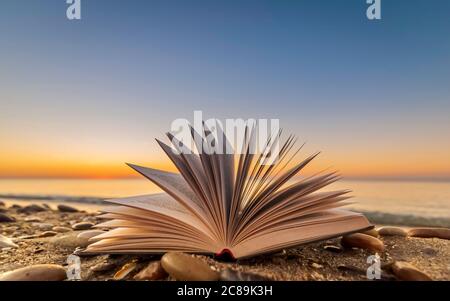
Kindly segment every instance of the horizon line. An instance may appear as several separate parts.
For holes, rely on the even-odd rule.
[[[406,176],[402,175],[394,176],[390,175],[374,176],[347,176],[343,175],[341,180],[360,181],[401,181],[416,182],[420,181],[433,182],[450,182],[450,176]],[[129,176],[107,177],[91,177],[81,176],[79,177],[75,176],[71,177],[57,176],[0,176],[0,181],[3,180],[97,180],[101,181],[116,180],[137,180],[139,179],[146,180],[138,175],[131,175]]]

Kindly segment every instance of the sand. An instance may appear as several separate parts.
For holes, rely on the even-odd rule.
[[[251,259],[232,262],[223,262],[207,256],[195,255],[218,271],[228,268],[236,270],[255,273],[276,280],[367,280],[366,271],[369,266],[367,259],[374,252],[358,249],[344,250],[338,253],[327,250],[323,247],[331,245],[339,247],[339,238],[306,245],[275,254],[259,256]],[[26,214],[9,208],[6,213],[16,218],[17,222],[7,223],[0,223],[0,234],[12,238],[19,247],[14,249],[4,249],[0,251],[0,273],[35,264],[49,263],[67,266],[67,257],[74,251],[72,247],[64,247],[54,243],[57,238],[68,234],[65,233],[58,234],[54,237],[19,239],[25,235],[33,235],[45,232],[35,224],[24,219],[31,216],[40,218],[42,222],[54,226],[70,227],[74,223],[83,221],[98,222],[94,214],[85,212],[69,213],[62,213],[55,210]],[[383,269],[394,261],[407,261],[429,276],[434,280],[450,280],[450,241],[436,238],[382,237],[386,250],[380,256]],[[137,261],[137,268],[124,279],[129,279],[149,262],[159,260],[160,256],[152,255],[133,256],[129,255],[100,255],[81,257],[81,275],[83,280],[110,280],[119,268],[128,262]],[[382,280],[397,280],[386,267],[382,273]],[[103,265],[103,271],[98,271],[98,265]]]

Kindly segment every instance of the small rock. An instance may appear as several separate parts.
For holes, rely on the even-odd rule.
[[[382,227],[378,229],[378,233],[382,236],[400,236],[405,237],[408,235],[406,231],[402,228],[398,227],[393,227],[385,226],[387,227]]]
[[[412,237],[429,238],[438,238],[443,239],[450,240],[450,229],[446,228],[413,228],[408,231],[408,235]]]
[[[72,229],[67,227],[57,226],[56,226],[52,228],[52,232],[53,231],[60,233],[64,233],[72,231]]]
[[[354,247],[379,252],[383,252],[384,250],[384,245],[382,241],[372,236],[360,233],[356,233],[344,236],[341,240],[341,245],[344,247],[352,248]]]
[[[53,264],[39,264],[17,269],[12,271],[6,272],[0,275],[0,281],[61,281],[66,279],[66,270],[62,266]]]
[[[79,210],[73,207],[66,205],[63,204],[59,204],[57,207],[57,209],[61,212],[70,212],[68,213],[74,212],[78,212]]]
[[[21,209],[22,207],[22,206],[17,204],[13,204],[13,206],[12,204],[10,208],[13,209]]]
[[[34,216],[27,216],[29,217],[25,217],[24,221],[27,222],[42,222],[42,219],[40,217]]]
[[[424,248],[422,251],[422,253],[423,253],[429,256],[435,256],[439,253],[438,252],[437,250],[430,247],[426,247],[428,248]]]
[[[20,208],[17,209],[17,212],[22,213],[26,213],[26,214],[39,212],[46,211],[47,209],[43,207],[36,204],[33,204]]]
[[[47,203],[43,203],[42,206],[43,207],[49,210],[51,210],[51,208]]]
[[[87,222],[79,222],[81,223],[76,223],[72,225],[72,228],[75,230],[86,230],[91,229],[94,225],[93,223]]]
[[[77,237],[78,233],[74,232],[66,234],[65,234],[61,236],[55,236],[55,237],[51,239],[50,243],[55,246],[59,247],[73,251],[75,248],[79,247],[84,248],[88,246],[90,242],[86,239]]]
[[[331,245],[326,245],[322,248],[324,248],[324,250],[329,251],[335,253],[339,253],[343,252],[342,248],[341,248],[337,246]]]
[[[48,231],[52,229],[54,225],[47,223],[33,222],[35,223],[31,223],[31,226],[39,229],[43,231]]]
[[[363,232],[361,232],[361,233],[372,236],[378,238],[380,236],[377,230],[375,229],[369,229],[371,230],[367,230]]]
[[[114,275],[113,278],[115,280],[122,280],[133,271],[134,271],[137,265],[136,266],[136,262],[130,262],[121,267]]]
[[[18,246],[9,238],[2,235],[0,235],[0,249],[7,248],[17,248]]]
[[[318,269],[323,268],[323,265],[321,265],[317,263],[313,262],[311,265],[312,267]]]
[[[46,237],[51,237],[57,235],[58,233],[54,231],[46,231],[42,233],[37,236],[41,238]]]
[[[169,252],[164,255],[161,259],[162,266],[167,273],[174,278],[178,280],[191,281],[211,281],[219,279],[219,274],[211,269],[209,265],[197,258],[195,258],[187,254],[178,252]]]
[[[132,278],[135,280],[158,280],[166,278],[168,275],[166,271],[163,268],[160,261],[149,262],[148,266],[143,269],[137,274]]]
[[[432,279],[427,275],[419,270],[414,266],[407,262],[397,261],[392,266],[392,270],[394,274],[397,278],[401,280],[412,281],[431,281]]]
[[[14,222],[17,220],[13,217],[12,217],[9,215],[2,213],[0,213],[0,223],[3,222]]]
[[[105,233],[105,231],[99,230],[87,230],[89,231],[84,231],[78,234],[77,237],[82,239],[86,239],[89,240],[91,238],[101,234]]]
[[[264,276],[252,273],[243,272],[237,271],[230,269],[224,269],[220,274],[220,280],[223,281],[268,281],[273,280]]]

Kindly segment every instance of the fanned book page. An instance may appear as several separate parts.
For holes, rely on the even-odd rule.
[[[319,174],[297,180],[296,176],[318,155],[314,154],[297,163],[292,163],[301,147],[295,148],[295,139],[291,135],[277,150],[276,160],[272,160],[281,132],[267,140],[263,149],[259,154],[254,152],[255,137],[253,128],[246,128],[239,152],[230,152],[231,145],[221,128],[217,127],[214,135],[205,125],[201,133],[190,129],[197,153],[168,133],[172,147],[158,140],[159,144],[180,173],[173,173],[129,164],[129,166],[161,188],[163,193],[109,200],[112,206],[104,207],[102,216],[106,221],[96,226],[110,230],[93,238],[85,253],[161,253],[172,251],[213,254],[219,255],[226,253],[235,258],[244,258],[288,248],[315,241],[322,240],[368,229],[373,227],[362,214],[340,209],[348,198],[348,190],[322,192],[321,189],[339,179],[336,173]]]

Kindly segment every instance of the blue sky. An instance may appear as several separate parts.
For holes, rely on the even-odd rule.
[[[22,1],[4,0],[0,3],[0,141],[8,141],[3,157],[13,154],[34,162],[29,153],[31,144],[36,158],[51,157],[76,161],[111,154],[110,161],[152,161],[145,156],[158,150],[152,139],[167,131],[173,119],[181,117],[192,119],[194,110],[203,110],[206,117],[229,118],[279,118],[282,126],[310,144],[312,149],[322,149],[343,171],[347,165],[355,165],[350,174],[365,176],[364,167],[375,175],[403,175],[450,176],[450,143],[447,138],[450,127],[450,1],[382,0],[382,21],[368,21],[365,14],[367,5],[364,0],[328,1],[266,1],[262,0],[200,1],[146,1],[82,0],[82,21],[68,21],[65,16],[66,2],[61,0]],[[374,155],[386,158],[387,162],[376,173],[376,160],[369,164]],[[435,163],[415,169],[410,167],[431,157]],[[6,168],[0,175],[8,175]]]

